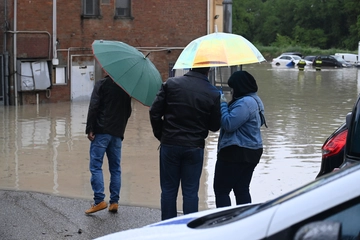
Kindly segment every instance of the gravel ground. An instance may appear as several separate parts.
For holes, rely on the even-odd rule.
[[[152,209],[143,207],[123,206],[119,206],[118,214],[110,213],[106,209],[87,216],[84,212],[92,204],[89,200],[69,198],[33,192],[16,191],[0,190],[0,202],[1,206],[0,217],[0,235],[2,240],[23,240],[34,239],[38,240],[67,239],[92,239],[112,233],[129,229],[141,227],[161,220],[161,213],[159,209]]]

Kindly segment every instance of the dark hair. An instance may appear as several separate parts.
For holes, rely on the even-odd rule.
[[[211,67],[205,67],[201,68],[191,68],[191,71],[197,72],[205,75],[208,75],[210,68]]]

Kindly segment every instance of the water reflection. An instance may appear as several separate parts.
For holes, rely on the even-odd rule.
[[[259,94],[264,102],[267,121],[269,128],[263,128],[264,153],[260,163],[255,170],[251,188],[253,202],[261,202],[277,196],[314,179],[319,169],[321,156],[320,148],[327,136],[344,121],[346,115],[351,109],[360,90],[359,69],[323,69],[320,73],[308,68],[302,73],[296,69],[282,68],[273,68],[268,64],[256,64],[242,67],[253,74],[259,84]],[[11,106],[0,107],[0,188],[7,189],[39,191],[59,195],[92,199],[92,192],[89,180],[88,161],[89,142],[84,134],[88,102],[74,102],[41,105]],[[160,194],[158,170],[158,141],[153,137],[148,115],[148,108],[134,101],[133,112],[126,129],[122,155],[122,177],[121,204],[154,207],[160,207]],[[216,156],[218,132],[209,134],[206,143],[204,168],[199,195],[200,199],[200,209],[214,208],[215,204],[212,186]],[[105,174],[105,182],[109,181],[106,162],[103,167]],[[181,200],[178,207],[181,209]]]

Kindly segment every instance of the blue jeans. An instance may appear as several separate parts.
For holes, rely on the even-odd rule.
[[[202,171],[203,163],[204,149],[191,147],[168,145],[162,144],[160,150],[160,175],[161,197],[161,216],[162,220],[172,218],[177,216],[177,197],[180,183],[181,181],[181,186],[183,198],[183,213],[186,214],[198,211],[198,205],[199,199],[198,197],[199,183]]]
[[[107,134],[96,134],[95,139],[91,141],[90,150],[90,164],[89,166],[91,174],[91,181],[92,189],[94,193],[94,203],[97,204],[103,201],[105,197],[104,190],[104,184],[102,167],[103,163],[103,159],[105,154],[107,155],[110,174],[110,183],[109,187],[110,193],[110,203],[118,203],[119,199],[120,190],[121,184],[121,166],[120,168],[121,150],[122,142],[121,138],[117,137]]]

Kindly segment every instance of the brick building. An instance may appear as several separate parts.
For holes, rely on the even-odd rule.
[[[137,48],[145,54],[150,53],[149,58],[156,66],[165,81],[172,73],[172,66],[183,49],[191,40],[214,31],[214,25],[220,23],[219,30],[221,32],[222,16],[222,1],[216,0],[94,0],[68,1],[45,0],[5,0],[0,3],[0,22],[0,105],[30,104],[82,100],[89,99],[95,80],[101,77],[103,73],[100,67],[94,59],[91,47],[92,41],[100,39],[122,41]]]

